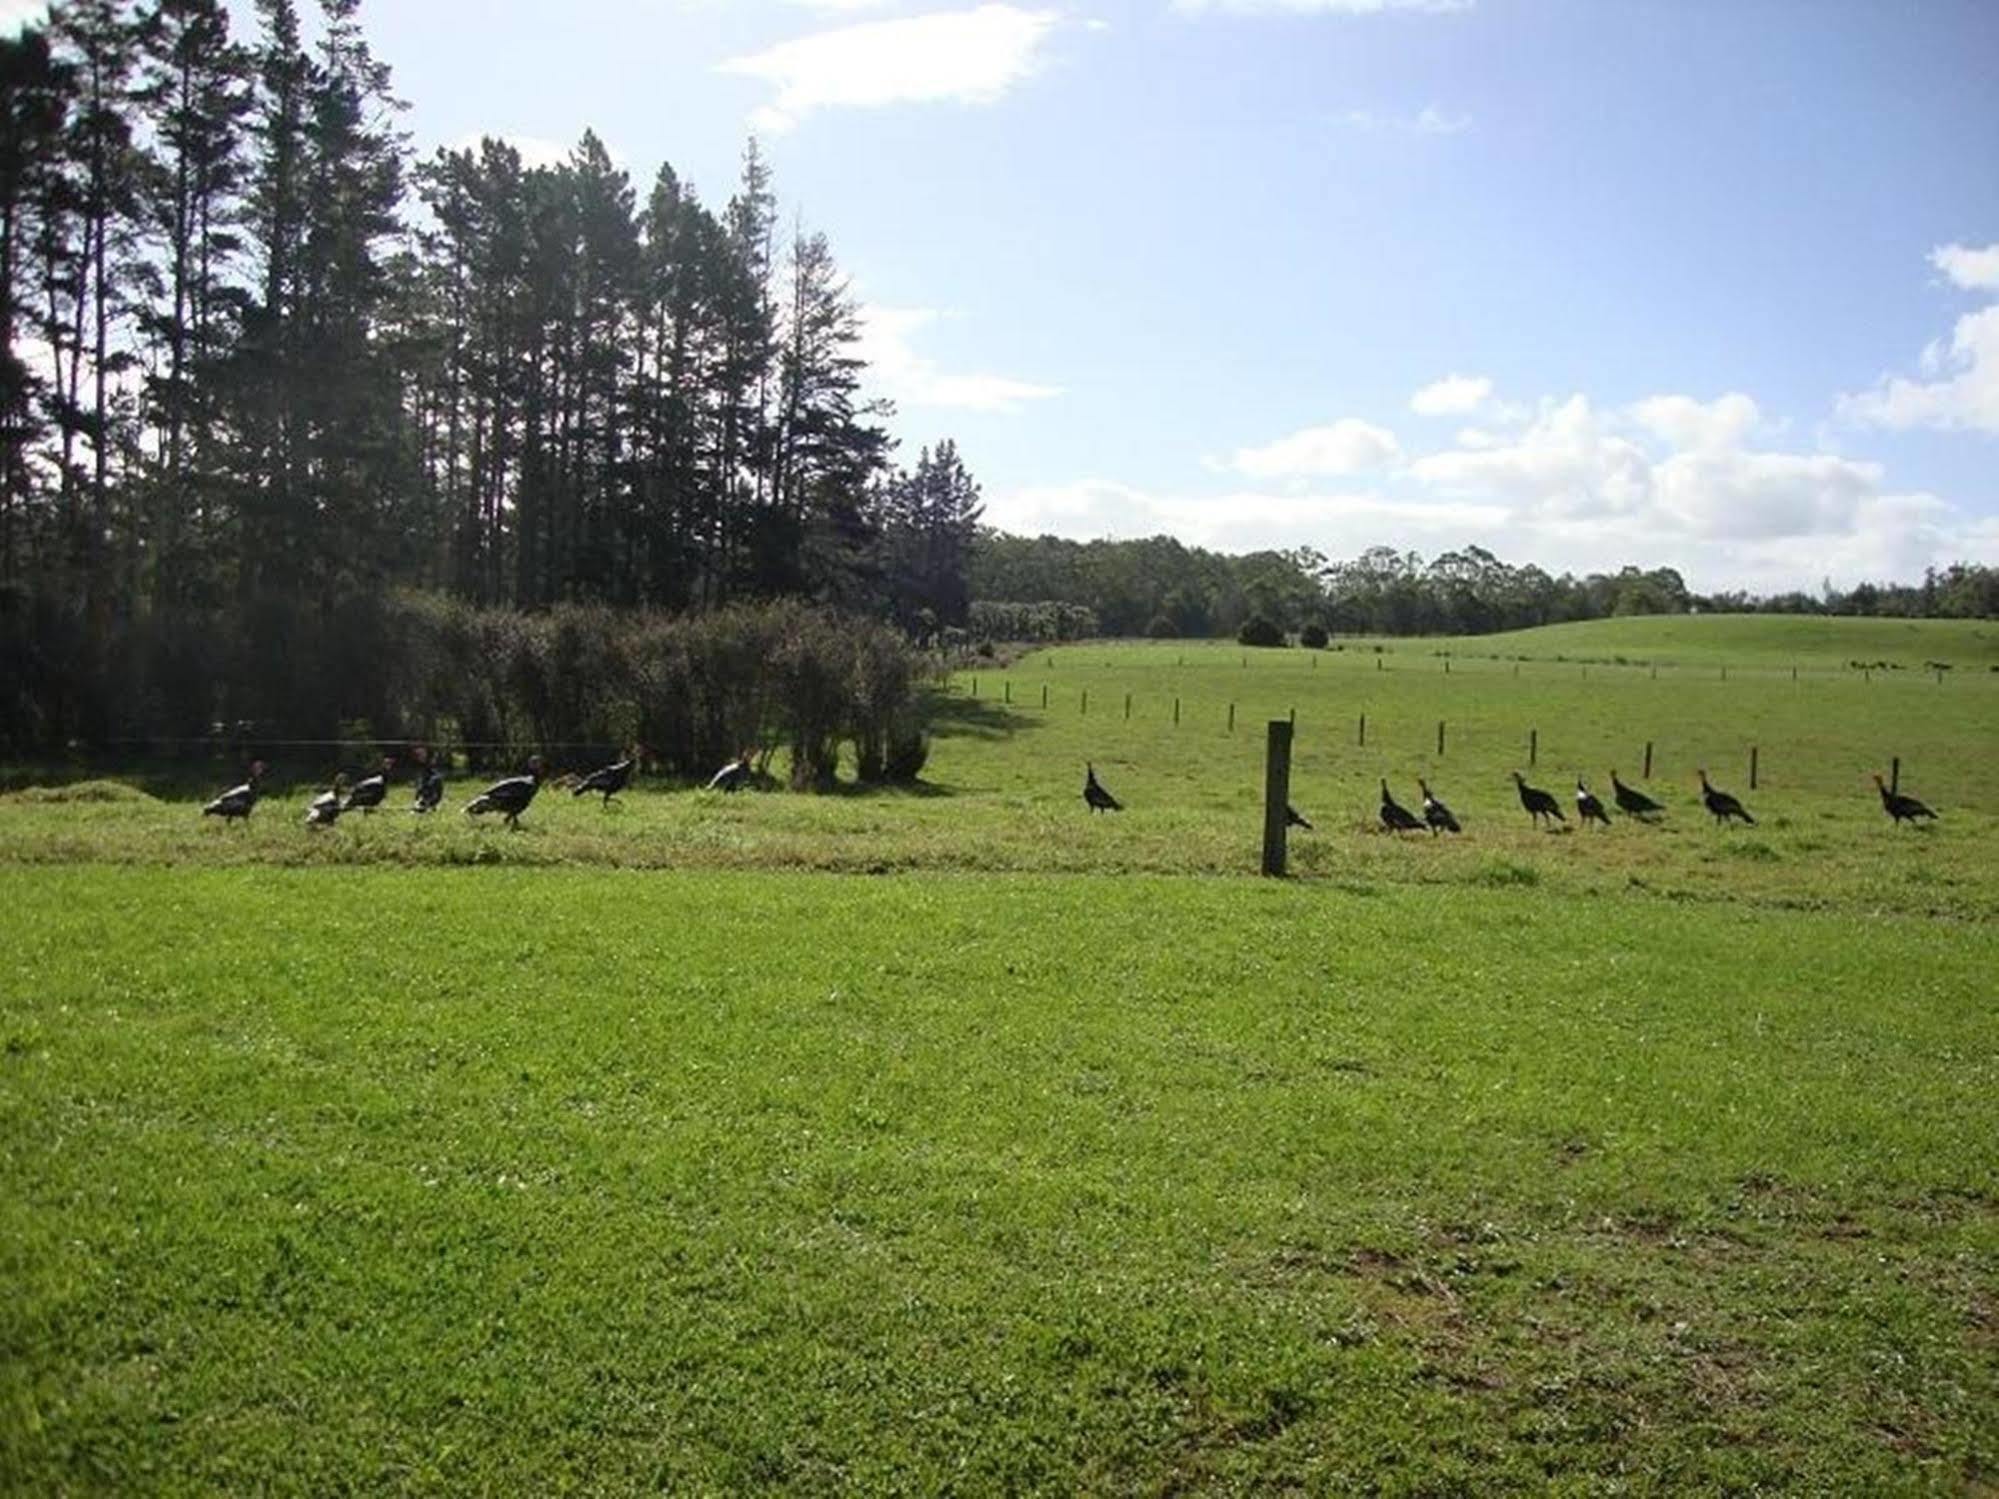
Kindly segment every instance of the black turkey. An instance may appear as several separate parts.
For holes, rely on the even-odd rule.
[[[225,791],[203,807],[203,816],[218,816],[226,821],[235,820],[247,821],[260,794],[260,783],[266,767],[262,760],[251,762],[245,781]]]
[[[480,815],[492,812],[502,813],[509,828],[519,830],[518,818],[532,802],[542,783],[544,767],[541,757],[533,756],[528,760],[526,773],[496,782],[466,806],[467,815]]]

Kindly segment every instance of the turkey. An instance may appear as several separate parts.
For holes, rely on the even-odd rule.
[[[308,827],[315,828],[329,827],[334,824],[345,809],[343,798],[347,783],[344,773],[336,774],[331,787],[312,800],[308,807],[305,820]]]
[[[1731,819],[1738,819],[1749,825],[1754,825],[1755,819],[1749,814],[1736,797],[1712,787],[1704,770],[1698,771],[1705,806],[1718,824],[1724,824]]]
[[[718,770],[708,784],[707,789],[728,792],[735,792],[748,783],[752,773],[752,750],[746,747],[739,755]]]
[[[1643,820],[1655,817],[1663,813],[1664,807],[1644,793],[1626,785],[1619,780],[1616,771],[1612,768],[1610,775],[1616,806],[1627,816]]]
[[[1095,776],[1093,764],[1086,762],[1086,779],[1083,791],[1084,800],[1091,811],[1123,811],[1121,803],[1105,789]]]
[[[441,803],[444,787],[443,773],[431,751],[420,747],[415,753],[415,757],[422,768],[415,789],[412,813],[426,814],[437,809]]]
[[[1390,831],[1421,830],[1424,824],[1405,808],[1394,800],[1389,790],[1387,782],[1384,778],[1381,782],[1381,801],[1379,811],[1379,818],[1384,827]]]
[[[1293,807],[1287,803],[1286,808],[1286,826],[1302,828],[1309,831],[1314,829],[1312,823],[1308,820]]]
[[[256,760],[251,763],[245,782],[226,790],[202,808],[203,816],[218,816],[226,821],[235,820],[247,821],[260,794],[260,785],[266,766],[264,761]]]
[[[394,756],[384,756],[379,770],[355,784],[348,795],[343,811],[360,810],[369,814],[385,800],[388,784],[388,778],[396,762]]]
[[[1443,831],[1461,834],[1461,826],[1445,804],[1433,796],[1424,779],[1418,778],[1419,789],[1421,793],[1424,819],[1434,835]]]
[[[1553,796],[1545,791],[1528,785],[1518,771],[1512,773],[1523,808],[1528,811],[1538,826],[1544,816],[1566,823],[1566,817]]]
[[[518,818],[530,805],[541,786],[543,778],[543,760],[537,755],[529,758],[526,773],[496,782],[466,806],[467,815],[479,815],[491,812],[500,812],[511,829],[519,830]]]
[[[1608,827],[1610,822],[1602,802],[1589,790],[1579,776],[1576,785],[1576,797],[1581,823],[1586,826],[1592,822],[1596,822]]]
[[[1936,820],[1937,814],[1918,799],[1889,789],[1881,776],[1877,772],[1873,777],[1881,798],[1884,809],[1897,825],[1907,820],[1912,823],[1920,819]]]
[[[607,808],[613,797],[627,786],[636,767],[638,751],[636,747],[623,759],[602,767],[579,780],[572,788],[572,796],[578,796],[594,792],[602,794],[603,807]]]

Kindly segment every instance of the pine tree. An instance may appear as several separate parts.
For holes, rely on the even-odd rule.
[[[225,277],[241,243],[237,233],[244,119],[250,107],[248,54],[231,40],[222,0],[158,0],[140,24],[145,77],[139,101],[157,153],[145,204],[146,225],[164,267],[164,293],[142,319],[142,329],[157,351],[148,383],[147,412],[155,443],[150,529],[157,594],[183,600],[205,591],[196,575],[217,494],[212,455],[221,436],[212,378],[232,339],[242,297]]]
[[[45,29],[27,28],[14,38],[0,37],[0,585],[24,579],[31,567],[35,497],[30,455],[47,430],[43,402],[48,393],[45,379],[26,359],[20,342],[24,319],[37,316],[35,288],[43,258],[35,252],[44,242],[36,215],[50,200],[58,146],[70,108],[71,72],[55,58]]]
[[[807,592],[857,608],[872,602],[874,537],[867,496],[886,461],[888,436],[866,418],[887,414],[887,406],[859,400],[861,360],[852,352],[860,333],[858,311],[823,236],[799,230],[794,237],[790,262],[790,295],[780,367],[780,394],[773,433],[771,503],[763,507],[757,530],[766,540],[755,584],[763,592]]]
[[[259,282],[226,376],[225,398],[231,401],[238,440],[232,463],[238,525],[234,546],[239,596],[246,599],[266,588],[282,591],[300,582],[293,538],[312,531],[308,498],[302,494],[303,454],[295,390],[304,373],[301,349],[303,322],[300,281],[306,226],[306,93],[315,71],[303,48],[294,0],[256,0],[261,32],[255,53],[254,134],[257,151],[248,208],[250,246],[258,263]]]
[[[946,438],[933,450],[923,449],[914,472],[900,473],[883,494],[884,539],[894,612],[899,622],[914,634],[925,636],[942,627],[962,627],[969,614],[971,556],[983,510],[979,488],[963,464],[954,442]]]

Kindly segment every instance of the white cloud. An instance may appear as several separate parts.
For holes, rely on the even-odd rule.
[[[933,407],[1008,414],[1019,412],[1026,404],[1060,395],[1060,388],[986,373],[949,374],[940,370],[932,359],[917,352],[912,343],[915,334],[939,321],[940,312],[927,308],[898,308],[870,304],[861,308],[861,335],[852,353],[866,364],[866,379],[877,392],[902,406]]]
[[[1262,447],[1237,450],[1228,466],[1249,477],[1263,479],[1316,477],[1351,474],[1381,467],[1399,457],[1400,447],[1394,434],[1387,429],[1352,418],[1343,418],[1330,425],[1304,429]]]
[[[1448,13],[1470,10],[1475,0],[1173,0],[1173,10],[1193,14],[1200,13],[1302,15],[1369,15],[1400,11],[1409,12]]]
[[[1729,393],[1710,403],[1683,395],[1660,395],[1641,400],[1630,407],[1630,415],[1642,428],[1677,449],[1687,451],[1737,448],[1760,421],[1760,411],[1753,399],[1740,393]]]
[[[1350,419],[1238,455],[1228,468],[1277,483],[1211,495],[1148,491],[1102,479],[1024,487],[991,499],[987,517],[1005,530],[1076,537],[1174,535],[1192,543],[1233,551],[1309,544],[1341,557],[1378,543],[1434,554],[1474,543],[1512,561],[1583,573],[1631,564],[1677,567],[1697,589],[1769,592],[1921,575],[1923,568],[1959,560],[1999,561],[1999,517],[1972,515],[1932,494],[1893,490],[1881,464],[1827,452],[1792,452],[1751,446],[1775,431],[1751,397],[1734,391],[1710,400],[1669,392],[1606,410],[1580,393],[1525,409],[1498,404],[1487,392],[1485,425],[1463,428],[1450,446],[1414,458],[1359,492],[1318,491],[1300,476],[1346,471],[1333,466],[1351,455],[1332,435],[1344,431],[1358,453],[1370,432],[1392,441],[1392,434]]]
[[[850,13],[881,8],[894,0],[788,0],[791,4],[828,12]]]
[[[1651,476],[1658,524],[1699,537],[1720,540],[1833,537],[1853,531],[1863,505],[1880,498],[1881,466],[1824,454],[1753,453],[1737,449],[1678,453],[1653,468]]]
[[[1474,412],[1490,398],[1494,384],[1488,377],[1460,375],[1453,373],[1418,390],[1411,398],[1409,404],[1411,410],[1422,415],[1461,414]]]
[[[1444,135],[1460,133],[1470,128],[1472,122],[1470,115],[1449,113],[1433,105],[1425,107],[1412,116],[1364,109],[1349,110],[1340,117],[1347,124],[1369,131],[1400,131],[1419,134]]]
[[[1999,291],[1999,242],[1979,249],[1954,243],[1933,249],[1930,256],[1931,263],[1957,286],[1967,289]]]
[[[1814,586],[1821,576],[1844,580],[1912,576],[1931,563],[1992,554],[1995,540],[1973,519],[1932,495],[1888,492],[1882,465],[1832,454],[1755,450],[1746,445],[1763,420],[1751,397],[1733,392],[1708,402],[1677,393],[1649,397],[1619,411],[1600,412],[1582,394],[1544,403],[1523,431],[1503,436],[1471,428],[1452,447],[1409,464],[1411,478],[1443,495],[1466,502],[1497,501],[1505,508],[1506,526],[1490,539],[1471,536],[1507,556],[1532,557],[1575,567],[1607,567],[1629,562],[1676,565],[1700,588],[1744,587],[1764,591]]]
[[[879,107],[897,103],[950,101],[967,104],[993,103],[1033,71],[1038,49],[1060,19],[1057,12],[992,3],[969,9],[854,25],[781,43],[763,52],[723,62],[718,71],[760,79],[776,87],[775,99],[753,112],[752,123],[772,133],[786,131],[815,110],[830,107]]]
[[[1649,497],[1649,458],[1635,442],[1616,433],[1579,393],[1560,403],[1544,401],[1538,414],[1523,432],[1501,439],[1481,433],[1479,443],[1428,455],[1409,465],[1413,478],[1447,493],[1493,495],[1546,516],[1606,515],[1634,510]]]
[[[1487,505],[1393,499],[1376,491],[1279,493],[1261,490],[1238,490],[1216,496],[1150,492],[1109,480],[1087,479],[1071,483],[1028,486],[987,497],[987,523],[1016,534],[1053,534],[1085,539],[1172,535],[1190,544],[1234,551],[1292,547],[1307,543],[1353,553],[1390,535],[1435,547],[1457,546],[1468,533],[1492,534],[1506,522],[1503,508]]]
[[[1920,379],[1884,374],[1872,390],[1840,397],[1837,410],[1848,421],[1896,429],[1929,428],[1999,433],[1999,303],[1959,317],[1948,342],[1934,340],[1919,356]],[[1956,287],[1999,293],[1999,243],[1978,249],[1953,244],[1934,248],[1929,259]]]
[[[1898,429],[1921,427],[1999,432],[1999,306],[1991,306],[1958,319],[1948,344],[1933,343],[1922,353],[1921,370],[1931,378],[1917,381],[1903,376],[1884,376],[1871,391],[1841,397],[1839,414],[1854,422]]]

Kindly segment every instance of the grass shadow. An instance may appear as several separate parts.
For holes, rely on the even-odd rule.
[[[1038,728],[1042,720],[1016,711],[1011,705],[939,691],[927,695],[925,705],[928,730],[934,738],[960,738],[1003,739],[1021,730]]]
[[[843,798],[926,799],[955,797],[960,794],[955,788],[920,778],[914,781],[895,783],[887,782],[871,783],[843,780],[821,790],[818,794]]]

